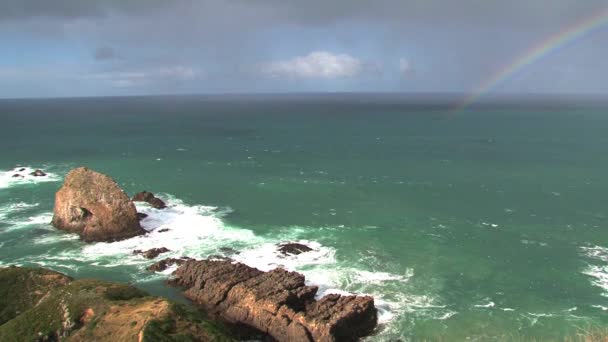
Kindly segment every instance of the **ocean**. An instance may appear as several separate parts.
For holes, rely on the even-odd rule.
[[[456,112],[450,100],[438,95],[309,94],[290,95],[175,96],[20,100],[0,100],[0,266],[15,265],[46,267],[78,278],[89,277],[131,283],[152,293],[185,302],[178,291],[163,285],[171,270],[152,274],[144,269],[152,262],[132,254],[132,250],[167,246],[171,251],[162,257],[226,255],[262,270],[283,267],[303,273],[309,283],[320,287],[320,294],[339,292],[373,295],[380,314],[380,326],[367,341],[416,340],[436,341],[549,340],[577,339],[608,328],[608,102],[571,98],[529,98],[490,101]],[[150,234],[118,242],[86,244],[50,225],[55,194],[68,170],[82,165],[112,176],[130,195],[148,189],[167,202],[170,208],[159,210],[137,203],[138,210],[149,215],[142,223]],[[285,258],[277,252],[276,243],[298,241],[313,247],[311,252]],[[22,166],[25,174],[39,167],[50,174],[45,177],[12,178]]]

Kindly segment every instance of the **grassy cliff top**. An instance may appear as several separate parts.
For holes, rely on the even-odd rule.
[[[88,279],[74,280],[62,274],[44,269],[10,267],[0,269],[0,341],[43,341],[48,340],[83,341],[93,340],[101,341],[231,341],[231,337],[221,325],[208,320],[199,312],[159,297],[153,297],[133,286]]]

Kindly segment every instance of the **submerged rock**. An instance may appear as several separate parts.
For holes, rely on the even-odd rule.
[[[187,257],[184,257],[180,258],[169,258],[161,260],[151,265],[146,269],[153,272],[160,272],[165,270],[169,267],[175,265],[182,265],[187,261],[192,259]]]
[[[157,257],[159,255],[163,253],[169,252],[170,250],[164,247],[160,247],[162,248],[156,248],[150,249],[146,251],[139,250],[135,250],[134,249],[133,254],[139,254],[146,258],[147,259],[153,259]]]
[[[79,234],[82,239],[87,242],[100,241],[114,241],[133,237],[139,235],[145,234],[145,230],[141,228],[135,207],[124,192],[113,179],[107,176],[83,167],[80,167],[69,172],[61,189],[56,193],[55,200],[54,215],[52,223],[56,228]]]
[[[152,207],[158,209],[162,209],[166,208],[166,204],[161,200],[159,198],[155,197],[153,193],[147,191],[143,191],[133,196],[132,200],[136,202],[145,202],[149,203]]]
[[[139,213],[138,211],[137,216],[138,220],[140,221],[148,217],[148,215],[144,213]]]
[[[303,244],[297,243],[285,243],[283,244],[279,244],[278,247],[279,252],[280,252],[285,255],[298,255],[302,253],[308,252],[313,250],[313,249]]]
[[[171,230],[168,228],[164,228],[157,231],[160,233],[167,232]]]
[[[220,246],[219,251],[228,255],[234,255],[239,254],[241,253],[233,248],[229,247],[221,247]]]
[[[46,176],[47,174],[41,170],[39,169],[35,170],[34,172],[30,173],[31,176],[40,177]]]
[[[264,272],[240,263],[235,263],[228,261],[204,260],[200,261],[188,260],[175,273],[175,278],[169,282],[174,285],[185,287],[184,295],[212,313],[218,314],[230,323],[244,324],[265,332],[278,341],[354,341],[371,333],[377,324],[377,311],[372,297],[364,296],[354,296],[328,295],[317,301],[315,298],[317,287],[305,285],[305,278],[301,274],[280,269]]]
[[[16,174],[12,175],[12,178],[24,178],[24,176],[19,174]]]

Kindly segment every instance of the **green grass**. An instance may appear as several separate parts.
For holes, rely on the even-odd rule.
[[[0,268],[0,331],[0,342],[45,340],[70,340],[70,335],[78,333],[77,339],[99,340],[99,335],[108,336],[101,339],[112,340],[114,335],[119,336],[122,329],[135,329],[140,322],[144,330],[144,340],[152,342],[161,341],[230,341],[234,340],[225,328],[220,324],[207,319],[202,313],[181,304],[171,303],[163,316],[157,319],[133,321],[121,327],[103,324],[101,320],[113,310],[127,309],[141,305],[153,304],[164,300],[150,296],[145,292],[130,285],[87,279],[73,281],[54,272],[39,269],[17,268]],[[83,315],[89,309],[94,313],[88,320],[83,320]],[[61,284],[52,283],[54,278],[56,282],[59,276]]]

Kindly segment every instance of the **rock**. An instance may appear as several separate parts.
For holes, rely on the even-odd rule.
[[[21,168],[17,171],[19,172],[23,172],[26,171],[26,168]]]
[[[40,177],[46,176],[47,174],[41,170],[39,169],[35,170],[34,172],[30,173],[31,176]]]
[[[140,221],[148,217],[148,215],[144,213],[139,213],[138,211],[137,215],[138,221]]]
[[[62,188],[56,193],[55,200],[54,215],[52,223],[56,228],[70,232],[79,234],[82,239],[87,242],[100,241],[114,241],[129,238],[146,233],[139,223],[135,207],[121,188],[110,177],[83,167],[71,170],[66,177]]]
[[[153,259],[157,257],[159,255],[163,253],[169,252],[170,250],[164,247],[160,247],[162,248],[154,248],[146,251],[136,250],[133,251],[133,254],[140,254],[146,258],[147,259]]]
[[[181,265],[185,263],[187,261],[192,259],[187,257],[183,257],[181,258],[169,258],[161,260],[153,264],[146,269],[149,271],[156,272],[160,272],[165,270],[169,267],[175,265]]]
[[[16,174],[12,175],[12,178],[24,178],[24,176],[19,174]]]
[[[167,232],[171,230],[168,228],[164,228],[157,231],[160,233]]]
[[[166,208],[166,204],[161,200],[159,198],[155,197],[153,193],[147,191],[143,191],[133,196],[133,201],[143,202],[147,202],[148,203],[154,208],[158,209],[162,209]]]
[[[305,278],[301,274],[280,269],[264,272],[240,263],[233,263],[229,261],[201,260],[188,260],[175,273],[175,277],[169,284],[185,287],[184,295],[212,313],[219,315],[230,323],[247,325],[267,333],[277,341],[321,341],[325,342],[344,341],[354,341],[371,333],[377,324],[377,311],[372,297],[364,296],[343,296],[335,294],[326,296],[319,300],[315,300],[317,287],[305,285]]]
[[[286,244],[282,244],[278,245],[278,249],[282,254],[287,255],[298,255],[302,253],[308,252],[313,250],[313,249],[303,244],[297,243],[284,243]]]

